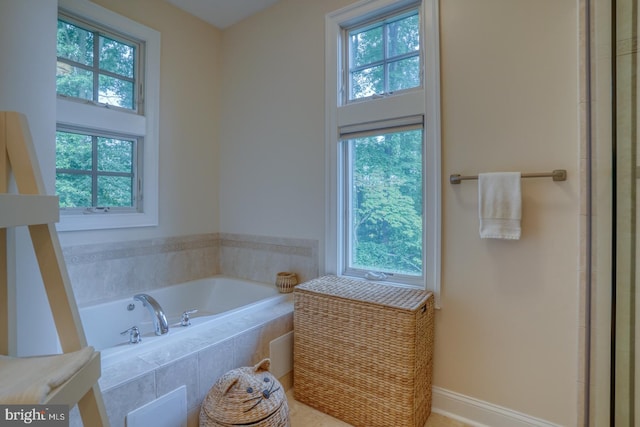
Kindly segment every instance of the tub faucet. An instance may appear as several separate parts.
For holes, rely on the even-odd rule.
[[[189,326],[191,325],[190,316],[190,315],[195,313],[199,310],[195,309],[191,309],[186,311],[182,313],[180,325],[184,327]]]
[[[152,316],[156,335],[161,335],[167,333],[169,329],[167,320],[165,315],[160,305],[154,298],[149,295],[145,294],[138,294],[134,296],[134,300],[142,302],[143,306],[147,307]]]
[[[142,337],[140,335],[139,328],[136,326],[134,326],[120,333],[123,335],[129,334],[129,343],[134,344],[136,344],[142,341]]]

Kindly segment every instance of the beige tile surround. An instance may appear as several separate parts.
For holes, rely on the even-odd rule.
[[[222,273],[230,276],[269,283],[274,281],[277,273],[281,271],[290,271],[296,273],[300,282],[318,277],[319,273],[318,242],[315,240],[244,235],[240,234],[220,233],[219,238],[220,245],[219,260],[219,268]]]
[[[275,283],[276,272],[289,271],[296,273],[301,282],[318,276],[318,242],[314,240],[221,233],[204,234],[101,244],[78,245],[63,248],[63,253],[78,306],[83,306],[129,296],[137,293],[218,274],[268,283]]]
[[[80,245],[63,248],[63,255],[65,259],[70,279],[78,305],[82,306],[134,295],[136,293],[217,274],[220,272],[218,266],[219,240],[216,234],[203,234],[201,235],[173,237],[101,244]]]

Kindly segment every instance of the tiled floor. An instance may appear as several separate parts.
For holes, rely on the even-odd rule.
[[[314,409],[295,400],[293,394],[293,388],[287,392],[287,398],[290,414],[291,427],[351,427],[346,423]],[[450,419],[436,413],[432,413],[424,427],[466,427],[466,424]]]

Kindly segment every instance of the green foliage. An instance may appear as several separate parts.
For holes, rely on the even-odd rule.
[[[99,61],[100,69],[107,71],[126,77],[134,78],[134,61],[135,47],[123,43],[100,35],[99,40]]]
[[[57,92],[66,96],[90,100],[129,109],[134,109],[134,86],[132,81],[135,70],[135,56],[136,48],[133,44],[129,44],[101,35],[97,32],[88,30],[58,19],[57,44],[58,65],[57,70]],[[98,88],[94,87],[95,82],[94,73],[98,74]],[[97,58],[94,54],[96,38],[98,41]]]
[[[91,136],[82,134],[65,132],[56,132],[56,169],[69,169],[90,171],[92,168],[92,141]]]
[[[57,39],[57,56],[63,58],[69,59],[71,61],[90,66],[93,64],[93,46],[94,34],[88,31],[62,20],[58,20]]]
[[[124,108],[133,109],[133,83],[128,81],[123,80],[100,74],[99,77],[99,89],[98,102],[106,104],[113,105]]]
[[[129,207],[133,206],[132,188],[133,184],[132,177],[108,176],[98,176],[98,206],[115,207]]]
[[[353,217],[351,221],[352,256],[353,266],[359,268],[411,274],[421,274],[422,267],[422,130],[413,130],[350,140],[352,156],[352,195]]]
[[[56,135],[56,192],[60,198],[60,206],[69,208],[101,206],[106,207],[133,207],[134,185],[134,159],[135,141],[113,138],[99,137],[76,133],[58,131]],[[93,163],[93,153],[96,149],[97,163]],[[98,189],[94,195],[94,188]]]
[[[388,65],[389,83],[389,91],[391,92],[416,87],[420,85],[420,77],[419,73],[420,67],[420,62],[419,57],[411,57],[405,59],[389,63]]]
[[[387,25],[388,35],[388,56],[393,57],[419,51],[420,46],[419,31],[419,16],[417,13],[407,17],[391,22]]]
[[[66,208],[85,207],[92,207],[91,182],[91,175],[83,175],[67,174],[58,172],[56,175],[56,193],[59,197],[59,201],[60,207]]]
[[[98,163],[97,168],[99,171],[131,173],[133,167],[134,145],[133,141],[111,138],[97,137],[98,153]]]
[[[354,30],[349,33],[350,70],[350,99],[357,99],[414,87],[421,86],[419,53],[420,47],[419,15],[416,13],[409,16],[389,21],[380,21],[377,26]]]

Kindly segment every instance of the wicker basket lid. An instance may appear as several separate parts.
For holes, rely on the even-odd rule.
[[[406,288],[398,286],[380,284],[368,281],[357,279],[350,279],[333,275],[327,275],[309,281],[295,287],[293,292],[307,292],[327,295],[339,298],[378,304],[395,309],[405,311],[414,311],[420,309],[433,292],[412,288]]]
[[[283,404],[285,397],[284,391],[278,381],[268,370],[270,366],[270,359],[265,359],[252,367],[243,367],[231,370],[218,379],[209,392],[203,403],[202,408],[209,418],[226,425],[248,425],[267,418],[276,412]]]

